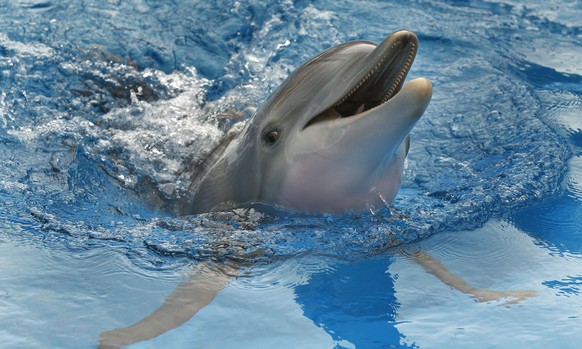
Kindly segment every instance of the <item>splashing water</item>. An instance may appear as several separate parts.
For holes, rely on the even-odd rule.
[[[308,253],[329,253],[348,258],[379,253],[392,246],[421,239],[439,231],[475,228],[494,216],[502,216],[555,191],[564,174],[570,150],[545,118],[546,110],[533,86],[580,78],[553,70],[544,70],[515,47],[525,47],[528,39],[514,36],[511,28],[525,28],[525,33],[533,33],[537,17],[524,15],[519,8],[458,8],[451,12],[446,4],[391,4],[389,13],[381,3],[371,3],[365,13],[342,4],[330,4],[325,11],[314,4],[295,5],[284,1],[264,5],[223,2],[209,4],[183,3],[192,10],[208,16],[207,31],[169,5],[129,2],[113,7],[103,4],[85,8],[72,4],[38,6],[8,5],[13,11],[0,33],[0,137],[4,145],[2,152],[7,169],[1,176],[3,199],[20,204],[4,208],[2,215],[37,225],[47,234],[64,234],[83,241],[91,237],[130,245],[137,242],[156,254],[200,259],[263,250],[267,256]],[[420,50],[410,76],[426,76],[434,82],[434,99],[413,133],[405,182],[393,208],[380,210],[377,214],[347,214],[334,217],[295,214],[268,207],[241,208],[235,211],[179,218],[155,209],[156,202],[179,200],[188,189],[190,172],[229,132],[237,132],[266,96],[298,65],[329,46],[354,39],[378,40],[400,27],[412,28],[419,34]],[[343,24],[343,12],[353,18],[368,18],[382,12],[385,25],[364,29],[356,24]],[[62,11],[105,17],[89,34],[86,22],[75,25],[78,15],[65,22]],[[37,11],[39,32],[10,30],[24,27],[31,11]],[[131,22],[142,23],[143,31],[136,32],[118,18],[135,9]],[[529,81],[525,69],[539,69],[547,74],[544,81]],[[464,15],[485,16],[481,27],[470,27]],[[465,22],[466,30],[435,25],[444,20]],[[545,35],[559,36],[549,27]]]

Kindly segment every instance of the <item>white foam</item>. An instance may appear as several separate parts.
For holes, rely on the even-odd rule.
[[[46,58],[50,57],[54,55],[54,50],[48,46],[38,42],[32,43],[24,43],[16,41],[11,40],[6,34],[0,33],[0,45],[5,47],[10,50],[13,50],[22,55],[28,55],[39,58]]]
[[[575,156],[569,161],[568,166],[569,168],[567,176],[567,181],[571,191],[575,193],[577,198],[582,201],[582,156]]]
[[[195,89],[185,92],[172,99],[151,103],[134,100],[130,107],[111,111],[104,118],[109,127],[98,130],[101,140],[94,149],[102,155],[116,151],[118,159],[123,161],[116,163],[119,177],[127,184],[134,182],[131,174],[135,171],[154,179],[161,186],[161,190],[169,195],[179,188],[171,189],[170,184],[181,185],[187,188],[189,175],[188,170],[190,163],[199,161],[217,145],[224,133],[216,124],[209,120],[201,101],[201,89]]]

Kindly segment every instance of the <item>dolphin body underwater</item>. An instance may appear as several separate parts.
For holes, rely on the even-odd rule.
[[[392,202],[401,184],[404,163],[409,147],[408,134],[427,108],[432,95],[430,80],[419,78],[404,83],[417,51],[418,40],[415,34],[407,31],[398,31],[389,36],[379,45],[364,41],[349,42],[331,48],[314,57],[295,70],[262,105],[237,138],[211,152],[212,165],[206,163],[192,177],[190,198],[180,213],[187,214],[208,212],[218,208],[221,204],[259,202],[274,204],[298,211],[317,213],[337,213],[349,210],[359,211],[379,203]]]
[[[364,210],[378,204],[391,203],[401,185],[404,163],[409,147],[409,133],[426,109],[432,96],[432,87],[429,79],[417,78],[404,83],[418,49],[418,40],[415,34],[407,31],[397,31],[386,38],[378,45],[364,41],[349,42],[330,48],[311,59],[295,70],[265,102],[236,138],[222,143],[212,151],[203,165],[192,175],[191,194],[185,205],[180,205],[179,214],[192,214],[208,212],[237,204],[260,202],[278,205],[294,210],[316,213],[334,213],[349,210]],[[238,272],[240,266],[207,262],[194,265],[189,278],[181,283],[159,308],[140,321],[128,327],[101,333],[99,349],[114,348],[153,338],[185,323],[216,296]],[[464,280],[451,274],[446,267],[421,250],[410,257],[439,279],[456,289],[472,296],[480,302],[512,297],[514,303],[535,295],[532,291],[503,291],[481,290],[470,287]]]

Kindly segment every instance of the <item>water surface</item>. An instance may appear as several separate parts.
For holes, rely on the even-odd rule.
[[[575,348],[581,339],[582,231],[582,7],[578,1],[496,1],[337,2],[333,1],[158,2],[0,1],[0,225],[0,341],[8,348],[96,348],[100,332],[133,324],[155,309],[183,278],[191,264],[259,252],[256,263],[218,295],[214,302],[183,326],[153,340],[133,345],[138,348],[273,348],[470,348]],[[433,102],[413,132],[405,183],[392,209],[378,208],[376,213],[349,213],[338,216],[309,216],[263,207],[217,215],[177,217],[157,208],[142,193],[152,190],[158,203],[181,199],[188,185],[188,170],[227,133],[237,129],[296,66],[328,47],[351,40],[378,41],[402,27],[416,32],[421,44],[410,77],[428,77],[434,84]],[[508,307],[501,302],[479,303],[447,286],[399,252],[421,249],[431,253],[454,273],[476,287],[500,290],[523,289],[536,291],[538,296]]]

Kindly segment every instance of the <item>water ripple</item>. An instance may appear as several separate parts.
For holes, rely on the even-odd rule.
[[[351,13],[353,19],[372,16],[338,2],[325,11],[311,3],[231,4],[225,1],[214,3],[191,3],[192,8],[209,15],[203,31],[169,4],[144,4],[130,1],[114,8],[105,3],[69,8],[71,22],[52,22],[33,14],[38,26],[49,30],[17,32],[11,24],[20,9],[12,5],[0,29],[12,34],[0,36],[2,77],[0,84],[3,131],[12,142],[5,153],[21,154],[19,162],[11,161],[12,155],[3,156],[12,166],[5,175],[5,194],[24,202],[22,210],[47,238],[77,239],[81,243],[94,240],[133,247],[136,255],[150,256],[153,264],[169,259],[219,259],[261,252],[263,257],[298,255],[307,252],[354,258],[382,253],[394,246],[425,238],[439,231],[470,229],[480,226],[496,215],[505,215],[557,191],[566,171],[565,164],[571,155],[564,136],[547,121],[565,102],[558,100],[551,104],[537,90],[551,82],[575,82],[579,79],[514,54],[526,38],[516,39],[508,28],[522,28],[538,23],[514,7],[439,3],[391,4],[391,12],[385,12],[386,4],[370,4],[377,20],[406,28],[411,14],[426,20],[414,25],[421,39],[418,61],[410,74],[434,79],[434,99],[413,133],[405,183],[393,209],[381,208],[373,214],[347,214],[340,217],[301,215],[263,206],[184,218],[174,217],[155,209],[180,198],[188,184],[189,169],[227,133],[251,115],[259,102],[297,65],[328,46],[354,38],[381,40],[387,29],[374,27],[353,34],[337,13]],[[74,21],[93,17],[103,18],[100,37],[80,35]],[[449,28],[434,24],[457,21],[466,25],[465,16],[481,13],[483,27]],[[42,11],[58,16],[65,8],[51,5]],[[132,23],[146,23],[144,31],[125,30]],[[121,14],[132,13],[127,22],[115,21]],[[534,72],[542,72],[543,81],[531,81]],[[577,197],[576,179],[570,181],[573,195]],[[543,28],[544,35],[554,36],[553,28]],[[176,40],[162,40],[159,35],[169,35]],[[109,35],[116,38],[113,42],[102,42]],[[540,34],[527,29],[524,35]],[[138,192],[148,192],[146,200]],[[127,33],[112,36],[111,31]]]

